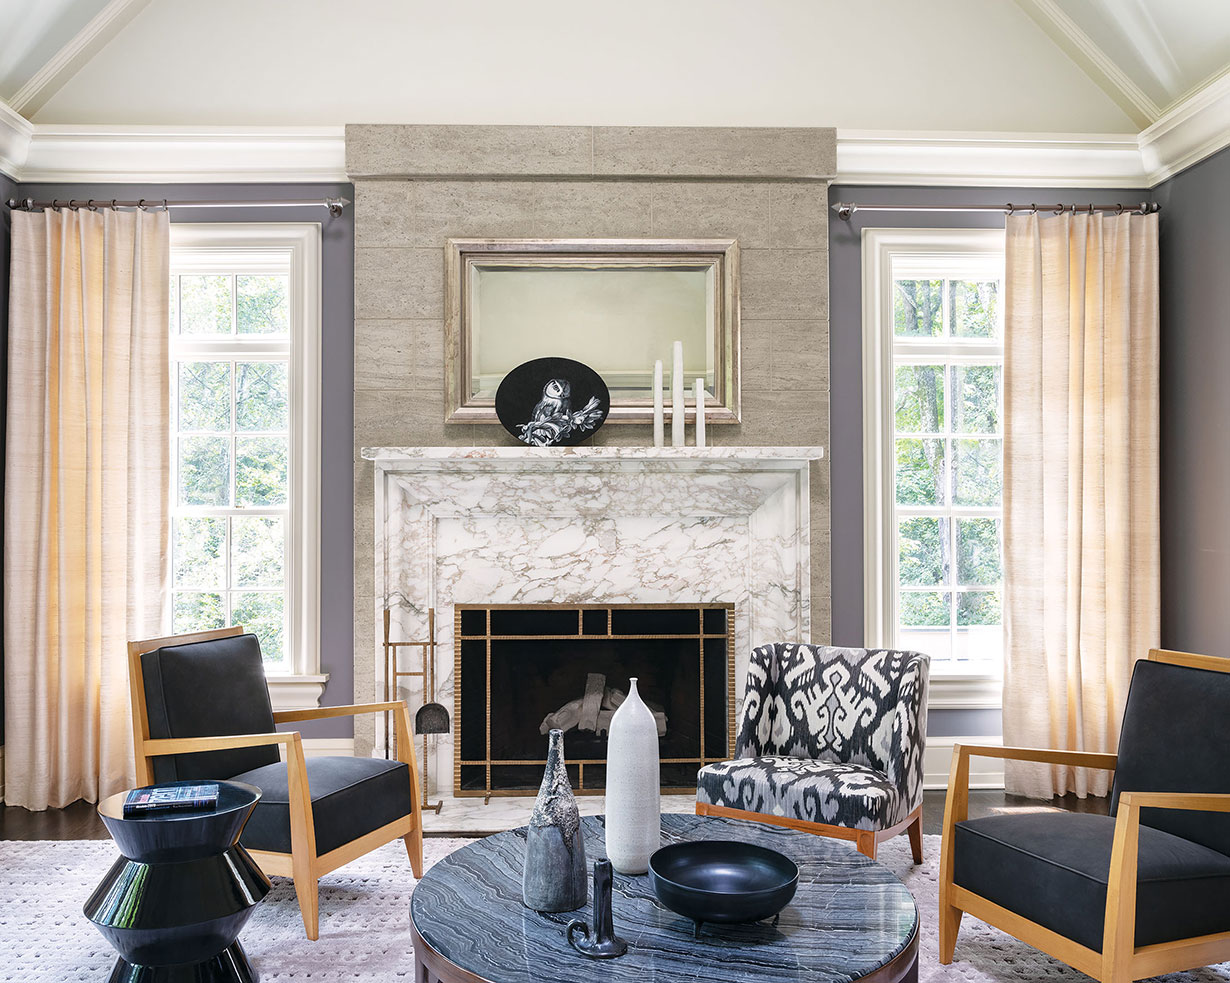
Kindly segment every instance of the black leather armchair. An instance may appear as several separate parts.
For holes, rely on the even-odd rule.
[[[943,833],[940,888],[940,963],[951,963],[962,914],[966,911],[1105,983],[1121,983],[1230,959],[1230,660],[1155,649],[1133,670],[1117,755],[1033,749],[958,746],[954,751]],[[972,820],[967,819],[969,760],[974,755],[1114,770],[1110,816],[1051,812],[998,815]]]
[[[415,877],[422,874],[422,831],[418,773],[406,704],[395,702],[278,712],[272,711],[258,640],[239,626],[220,630],[129,643],[129,663],[138,784],[183,780],[236,780],[259,787],[263,795],[243,831],[240,842],[267,874],[293,877],[307,936],[318,938],[317,878],[395,839],[403,838]],[[340,757],[305,757],[299,732],[277,732],[276,724],[385,711],[394,715],[398,760]]]

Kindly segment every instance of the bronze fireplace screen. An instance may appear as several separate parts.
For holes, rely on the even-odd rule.
[[[627,689],[629,676],[638,676],[638,691],[659,719],[662,792],[693,793],[697,769],[734,755],[734,604],[507,605],[455,605],[454,719],[455,723],[454,795],[476,797],[529,794],[537,791],[546,761],[547,731],[555,725],[563,729],[570,780],[577,794],[602,794],[605,778],[605,726]]]

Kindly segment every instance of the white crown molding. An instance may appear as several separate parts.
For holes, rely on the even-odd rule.
[[[15,180],[20,180],[28,154],[33,132],[33,125],[0,100],[0,171]]]
[[[1149,185],[1153,186],[1171,177],[1190,166],[1230,145],[1230,68],[1177,105],[1139,135],[1138,139],[1143,166],[1149,176]]]
[[[1230,143],[1230,71],[1212,81],[1140,134],[1034,134],[977,132],[837,130],[837,183],[852,185],[1138,188],[1153,186]],[[346,182],[344,127],[211,126],[195,127],[31,124],[0,101],[0,170],[22,182],[202,182]]]
[[[19,177],[21,181],[66,182],[279,182],[347,181],[343,126],[288,127],[234,126],[173,127],[161,126],[82,126],[35,124],[28,157]]]
[[[986,186],[995,187],[1048,186],[1113,188],[1146,186],[1146,179],[1136,135],[1033,134],[874,131],[837,129],[837,184],[866,185]]]
[[[11,99],[12,109],[30,117],[45,105],[59,90],[145,7],[151,0],[110,0],[110,2],[20,88]]]
[[[1162,115],[1161,109],[1072,19],[1054,0],[1017,0],[1018,5],[1078,66],[1103,91],[1140,127],[1148,126]]]

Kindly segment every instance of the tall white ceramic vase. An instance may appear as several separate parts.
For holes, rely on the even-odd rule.
[[[650,855],[660,846],[660,772],[657,724],[653,714],[638,693],[636,678],[631,678],[628,697],[615,712],[609,725],[606,782],[606,852],[615,870],[623,874],[640,874],[647,872]]]

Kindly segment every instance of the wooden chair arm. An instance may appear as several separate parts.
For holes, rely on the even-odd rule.
[[[274,723],[285,723],[391,711],[394,715],[394,729],[397,759],[408,766],[411,779],[412,793],[416,800],[420,794],[419,772],[407,705],[405,701],[389,701],[374,703],[274,712]]]
[[[356,715],[397,710],[406,706],[404,700],[356,705],[349,705],[282,711],[275,711],[273,715],[275,724]]]
[[[149,757],[281,744],[289,746],[301,737],[298,732],[277,732],[265,734],[227,735],[164,739],[152,739],[144,741],[141,750],[142,755]]]
[[[951,884],[954,870],[954,854],[955,826],[968,818],[969,787],[969,762],[971,757],[987,757],[1005,760],[1017,760],[1091,768],[1114,771],[1117,764],[1117,755],[1108,753],[1078,752],[1050,749],[970,745],[956,744],[953,749],[942,830],[941,855],[941,883]]]
[[[1106,753],[1069,751],[1056,749],[967,745],[954,745],[954,760],[959,756],[971,756],[988,757],[1006,760],[1019,760],[1090,768],[1114,771],[1117,765],[1117,754]]]
[[[1120,807],[1151,808],[1216,812],[1230,812],[1230,794],[1220,793],[1190,793],[1125,791],[1120,793],[1118,802]]]

